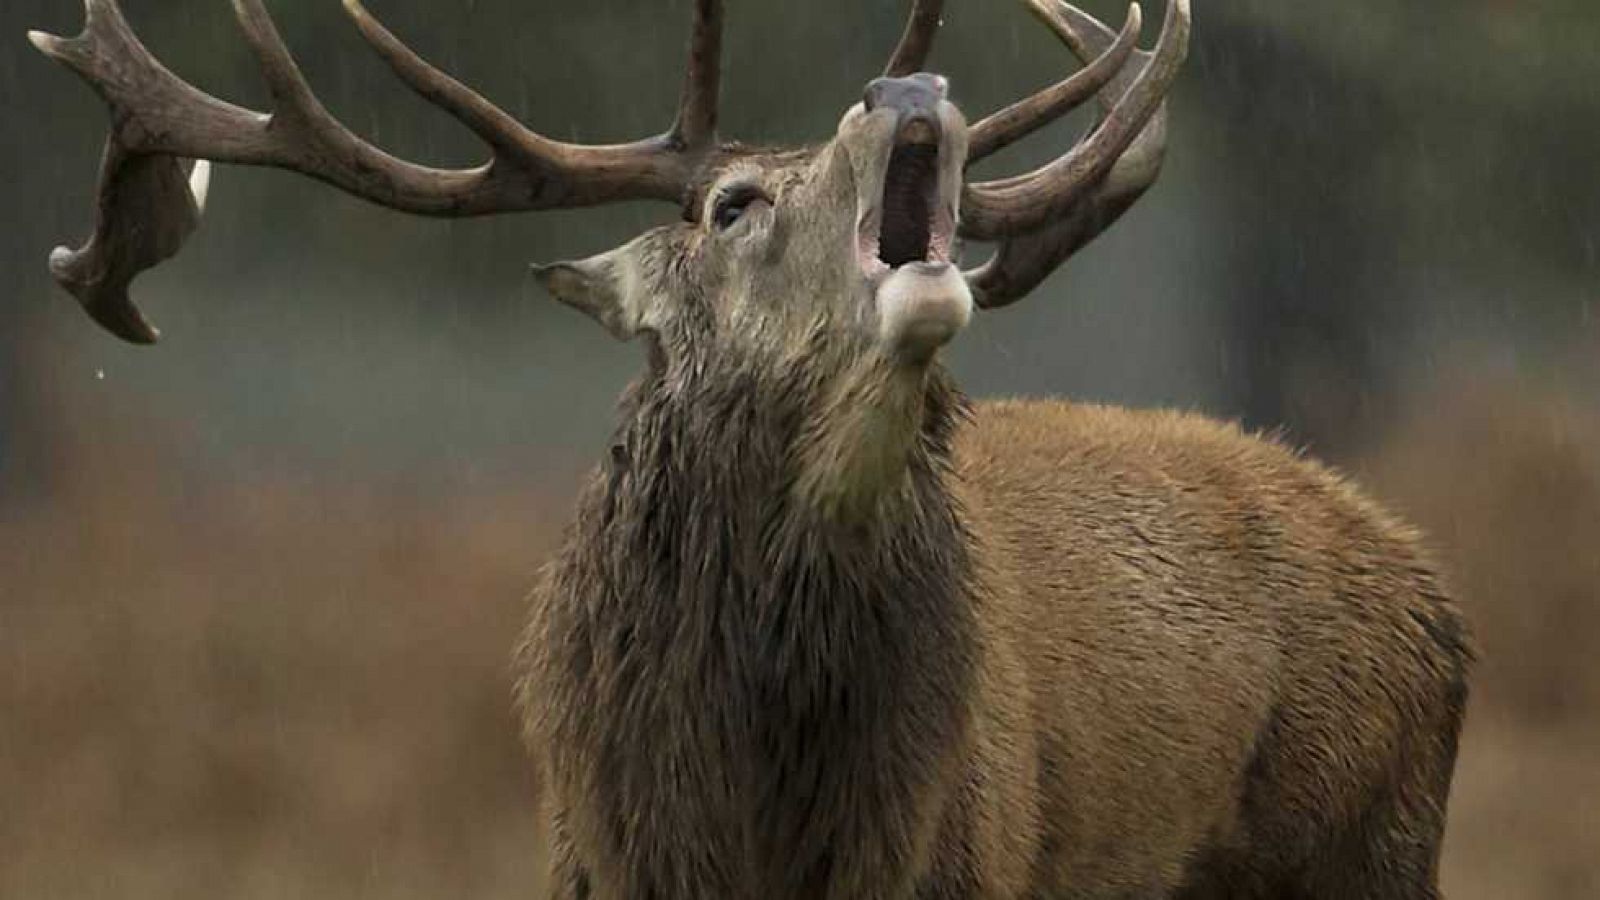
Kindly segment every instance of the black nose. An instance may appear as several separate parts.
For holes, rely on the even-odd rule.
[[[880,77],[870,82],[865,89],[864,98],[865,109],[870,112],[879,108],[890,108],[900,112],[902,122],[914,118],[925,118],[937,123],[939,104],[946,98],[948,87],[946,79],[941,76],[927,73],[918,73],[909,76],[897,78]]]

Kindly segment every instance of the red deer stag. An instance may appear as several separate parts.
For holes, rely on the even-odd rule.
[[[198,221],[188,159],[291,168],[389,208],[434,216],[470,216],[648,198],[682,204],[684,216],[599,257],[535,269],[553,295],[648,349],[648,368],[627,393],[611,449],[584,489],[563,549],[544,575],[518,657],[519,700],[551,830],[553,896],[663,900],[698,898],[1432,898],[1470,657],[1464,626],[1413,532],[1330,471],[1277,444],[1195,416],[1044,401],[967,402],[937,352],[981,310],[1011,304],[1116,220],[1156,178],[1165,146],[1165,97],[1188,51],[1189,0],[1171,0],[1155,50],[1137,51],[1138,6],[1118,34],[1058,0],[1028,2],[1085,66],[1066,80],[968,127],[940,77],[921,72],[942,12],[939,0],[919,0],[892,62],[820,147],[758,150],[718,139],[721,0],[696,0],[691,51],[677,121],[664,135],[617,146],[579,146],[546,139],[415,55],[354,0],[344,2],[357,28],[404,82],[482,137],[493,155],[481,168],[439,171],[391,157],[342,126],[317,102],[259,0],[233,0],[272,93],[270,115],[230,105],[183,83],[145,51],[112,0],[89,0],[86,32],[69,40],[34,33],[36,46],[87,78],[113,109],[95,233],[85,248],[54,253],[53,273],[105,327],[134,342],[156,337],[126,296],[131,277],[175,252]],[[967,181],[967,167],[1094,98],[1101,116],[1080,144],[1036,171],[995,181]],[[997,242],[996,256],[968,273],[955,266],[959,239]]]

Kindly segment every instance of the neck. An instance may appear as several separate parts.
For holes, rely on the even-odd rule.
[[[566,740],[606,772],[584,782],[607,816],[666,824],[679,833],[597,837],[624,855],[655,840],[699,840],[718,865],[755,867],[715,873],[721,881],[817,886],[836,877],[842,852],[885,863],[926,848],[887,844],[882,816],[916,816],[964,738],[973,651],[972,582],[966,534],[945,484],[948,440],[962,403],[941,373],[874,382],[863,369],[820,391],[750,377],[728,381],[713,395],[690,384],[671,392],[643,386],[605,476],[588,496],[553,587],[567,617],[552,639],[585,649]],[[629,740],[650,743],[648,759],[628,752]]]
[[[925,368],[900,366],[875,359],[857,365],[826,392],[797,443],[794,502],[837,524],[869,523],[876,518],[903,514],[907,503],[916,503],[919,483],[938,479],[948,453],[946,442],[951,412],[942,373],[929,373]]]
[[[839,532],[851,538],[904,533],[906,526],[929,525],[938,539],[938,523],[921,521],[924,517],[951,518],[946,481],[953,431],[966,412],[965,401],[941,367],[899,365],[873,353],[848,363],[831,365],[816,359],[764,366],[724,354],[683,370],[659,374],[636,387],[625,404],[626,424],[619,430],[608,466],[607,495],[613,502],[649,502],[650,507],[719,522],[740,532],[749,526],[769,533],[776,524],[795,532]]]

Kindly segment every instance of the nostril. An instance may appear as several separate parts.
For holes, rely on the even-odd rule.
[[[922,85],[934,95],[937,99],[942,100],[948,98],[948,79],[941,75],[923,72],[908,76]]]
[[[947,94],[948,84],[943,77],[925,73],[920,73],[900,78],[883,77],[877,78],[868,83],[864,92],[863,101],[865,110],[871,112],[880,108],[891,108],[907,115],[916,114],[937,116],[937,110]]]
[[[893,86],[894,79],[880,77],[869,82],[864,92],[863,102],[865,110],[870,112],[882,105]]]

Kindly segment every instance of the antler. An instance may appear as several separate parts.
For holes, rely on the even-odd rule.
[[[969,184],[964,191],[962,236],[979,240],[1001,239],[1033,232],[1070,213],[1084,202],[1162,108],[1167,93],[1187,55],[1190,20],[1189,0],[1170,0],[1157,48],[1152,55],[1142,55],[1140,72],[1118,92],[1120,96],[1089,135],[1062,157],[1030,173],[997,181]],[[1030,6],[1085,62],[1087,45],[1077,34],[1096,33],[1102,38],[1101,47],[1110,40],[1108,28],[1061,0],[1029,0]]]
[[[942,22],[943,0],[915,0],[904,32],[884,71],[884,77],[904,77],[923,70]]]
[[[991,115],[972,128],[969,137],[968,165],[972,164],[1025,137],[1080,105],[1107,85],[1126,63],[1135,47],[1142,23],[1140,7],[1132,4],[1124,30],[1113,45],[1095,60],[1085,60],[1086,67],[1063,81]],[[885,77],[903,77],[919,71],[925,64],[942,22],[942,0],[915,0],[905,31],[885,71]],[[1029,0],[1039,14],[1048,18],[1056,14],[1033,0]]]
[[[967,275],[976,303],[983,308],[999,308],[1021,299],[1068,258],[1110,226],[1155,182],[1163,163],[1166,143],[1166,110],[1163,102],[1129,147],[1116,158],[1109,172],[1062,218],[1041,229],[1004,240],[990,261]],[[1129,33],[1126,27],[1120,38],[1095,18],[1063,2],[1059,11],[1049,10],[1044,20],[1083,63],[1107,58]],[[1099,95],[1102,124],[1123,107],[1133,87],[1145,80],[1158,53],[1136,52],[1137,63],[1118,73]],[[1181,2],[1173,0],[1168,14]]]
[[[987,117],[970,129],[967,162],[969,166],[1024,138],[1079,106],[1109,84],[1123,69],[1133,52],[1142,26],[1142,11],[1136,2],[1130,6],[1126,22],[1120,36],[1097,56],[1083,59],[1086,67],[1053,86]],[[1043,10],[1048,22],[1053,20],[1054,12]]]
[[[627,144],[594,147],[558,142],[531,131],[507,113],[419,57],[372,17],[358,0],[344,0],[345,8],[366,40],[410,88],[472,130],[492,149],[491,161],[472,169],[436,169],[397,159],[357,136],[331,115],[311,91],[260,0],[234,0],[235,13],[259,62],[274,104],[271,115],[242,108],[203,93],[167,70],[137,39],[115,0],[85,0],[86,27],[78,37],[66,39],[38,32],[28,35],[38,49],[82,75],[110,106],[113,124],[102,166],[98,216],[93,236],[81,249],[58,248],[51,256],[52,273],[96,320],[127,341],[153,343],[158,335],[126,296],[134,276],[176,253],[198,222],[199,209],[183,178],[184,160],[199,159],[292,169],[392,209],[434,216],[457,217],[593,205],[622,199],[678,200],[703,162],[719,149],[716,133],[722,17],[722,0],[696,0],[694,33],[678,117],[668,133]]]

